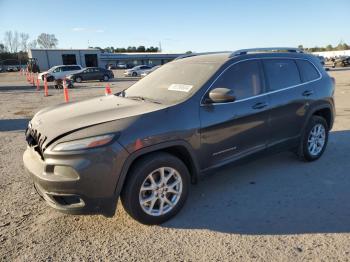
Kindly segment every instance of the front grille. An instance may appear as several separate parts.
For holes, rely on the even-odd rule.
[[[38,152],[42,159],[44,159],[43,154],[43,145],[45,142],[47,138],[47,137],[41,134],[36,130],[32,128],[28,127],[25,133],[26,137],[26,140],[29,146],[34,148],[35,151]]]

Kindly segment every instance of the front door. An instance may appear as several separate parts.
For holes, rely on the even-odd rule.
[[[201,136],[200,164],[202,169],[205,169],[223,164],[261,150],[265,148],[268,138],[269,96],[265,94],[264,82],[262,78],[262,69],[260,60],[249,60],[230,65],[224,72],[212,85],[205,98],[208,98],[209,91],[218,88],[228,88],[232,90],[236,99],[234,102],[222,103],[205,103],[200,106]]]

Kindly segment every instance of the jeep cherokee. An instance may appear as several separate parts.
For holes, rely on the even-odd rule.
[[[186,200],[191,182],[194,183],[200,174],[249,156],[274,149],[293,150],[303,161],[314,161],[322,155],[327,145],[328,135],[334,120],[334,81],[324,69],[316,57],[292,48],[263,48],[259,49],[248,49],[231,52],[186,55],[166,64],[122,92],[108,96],[46,108],[38,112],[30,122],[26,131],[27,148],[23,157],[25,166],[32,178],[37,192],[53,207],[64,212],[76,214],[87,213],[99,213],[109,216],[114,214],[119,194],[125,209],[131,217],[145,224],[159,224],[166,221],[179,212]]]

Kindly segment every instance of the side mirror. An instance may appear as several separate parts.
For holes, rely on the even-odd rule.
[[[218,103],[234,102],[236,98],[235,97],[232,93],[232,90],[227,88],[215,88],[209,92],[209,95],[210,101],[207,102]]]

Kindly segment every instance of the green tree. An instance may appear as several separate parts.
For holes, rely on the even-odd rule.
[[[137,48],[137,52],[145,52],[146,50],[145,46],[140,46]]]

